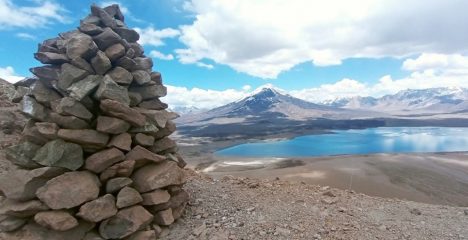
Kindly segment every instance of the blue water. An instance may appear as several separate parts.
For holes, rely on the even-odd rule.
[[[375,128],[355,130],[339,130],[329,134],[312,135],[302,136],[287,140],[243,144],[227,148],[216,152],[217,155],[224,156],[257,157],[295,157],[318,156],[349,154],[392,153],[429,152],[443,152],[468,151],[468,128],[421,127],[386,127],[384,128]]]

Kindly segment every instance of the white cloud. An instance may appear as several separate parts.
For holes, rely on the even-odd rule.
[[[167,85],[168,93],[166,97],[164,97],[164,101],[170,105],[168,106],[194,106],[198,108],[202,108],[207,109],[212,108],[226,104],[240,99],[246,96],[246,92],[233,89],[228,89],[220,91],[215,90],[195,88],[189,89],[185,87],[180,87]]]
[[[60,5],[54,2],[50,1],[32,1],[39,4],[36,6],[19,6],[10,0],[0,0],[0,29],[16,27],[21,27],[34,28],[43,27],[50,24],[55,21],[64,23],[68,21],[65,16],[66,10]]]
[[[251,89],[251,86],[249,85],[245,85],[241,88],[245,91],[247,91]]]
[[[451,69],[468,69],[468,56],[464,56],[460,54],[450,54],[450,55],[431,53],[425,53],[414,59],[408,59],[403,62],[402,68],[406,70],[413,71],[418,71],[430,69],[444,70]]]
[[[209,69],[213,69],[214,67],[213,65],[204,63],[202,62],[196,62],[196,64],[197,66]]]
[[[123,14],[125,15],[130,13],[130,12],[127,7],[122,4],[121,2],[115,1],[104,1],[99,4],[100,7],[106,7],[114,4],[118,4],[120,9],[122,13]]]
[[[180,41],[187,47],[176,51],[178,59],[183,63],[195,64],[205,59],[209,59],[217,63],[227,65],[238,71],[264,78],[276,78],[278,74],[288,70],[300,63],[311,62],[320,66],[340,64],[342,60],[353,57],[367,57],[371,58],[390,57],[404,57],[427,52],[437,52],[445,54],[468,51],[468,46],[465,41],[468,37],[468,16],[465,9],[468,9],[468,1],[408,0],[404,2],[389,0],[331,0],[327,1],[317,0],[293,0],[289,1],[275,0],[221,0],[217,1],[205,0],[192,0],[184,3],[184,9],[194,14],[193,23],[181,27]]]
[[[33,35],[28,33],[26,33],[20,32],[22,33],[18,33],[15,35],[19,38],[27,40],[34,40],[37,38]]]
[[[9,66],[2,68],[1,66],[0,69],[0,78],[1,78],[11,83],[14,83],[18,81],[23,79],[25,77],[19,76],[17,75],[14,70],[13,67]]]
[[[138,42],[143,45],[149,45],[158,47],[159,46],[163,46],[164,44],[163,39],[166,38],[172,38],[176,37],[180,35],[180,31],[176,29],[170,28],[166,28],[159,30],[157,30],[150,26],[151,27],[143,28],[145,29],[139,28],[133,28],[140,34],[140,38]]]
[[[152,50],[149,55],[150,56],[154,58],[157,58],[163,60],[173,60],[174,58],[175,57],[171,54],[168,54],[166,55],[158,51],[154,50]]]

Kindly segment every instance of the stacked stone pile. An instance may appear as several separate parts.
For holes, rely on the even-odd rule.
[[[155,239],[163,227],[170,225],[181,216],[188,200],[188,194],[182,189],[185,179],[183,169],[185,163],[177,151],[176,143],[168,137],[175,129],[174,119],[177,115],[166,110],[168,106],[158,98],[166,96],[166,87],[163,86],[160,73],[152,71],[153,64],[152,59],[145,56],[142,48],[137,42],[139,34],[125,25],[123,16],[117,4],[102,8],[93,5],[89,16],[83,19],[77,30],[61,33],[58,37],[46,40],[39,46],[35,58],[46,65],[30,69],[36,77],[26,79],[16,84],[16,92],[13,100],[20,103],[23,113],[30,118],[23,131],[21,143],[6,149],[7,158],[19,167],[0,177],[1,202],[0,209],[0,238],[11,239]]]

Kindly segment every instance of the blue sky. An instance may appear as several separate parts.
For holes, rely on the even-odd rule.
[[[357,95],[376,96],[392,93],[408,88],[451,87],[468,87],[468,18],[463,9],[468,9],[466,1],[429,1],[351,0],[347,1],[333,0],[328,1],[300,0],[283,1],[279,0],[221,0],[217,1],[203,0],[131,0],[110,1],[0,0],[0,77],[13,81],[29,75],[28,68],[41,64],[32,58],[38,43],[45,39],[55,37],[58,33],[76,28],[79,24],[79,20],[89,14],[89,6],[95,1],[99,6],[118,2],[124,11],[127,25],[138,30],[142,37],[140,41],[147,55],[153,57],[155,64],[154,69],[163,73],[164,83],[169,87],[169,95],[166,99],[171,105],[209,108],[236,100],[249,94],[257,88],[267,85],[281,89],[294,96],[317,102],[324,100]]]

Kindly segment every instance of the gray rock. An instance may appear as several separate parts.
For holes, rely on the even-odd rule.
[[[149,100],[145,101],[143,101],[137,105],[139,106],[139,107],[147,109],[156,110],[163,110],[168,108],[168,104],[162,102],[157,98]]]
[[[47,138],[39,132],[37,127],[35,125],[35,121],[31,119],[27,121],[23,130],[21,133],[21,141],[27,141],[31,142],[35,144],[42,145],[48,142],[50,140]]]
[[[148,230],[144,231],[138,231],[134,233],[128,237],[128,240],[151,240],[156,239],[157,236],[155,231],[153,230]]]
[[[126,151],[130,151],[132,142],[131,135],[128,133],[121,133],[123,134],[116,135],[112,137],[108,145],[108,147],[115,147],[122,150]]]
[[[150,82],[151,80],[150,74],[147,72],[143,70],[135,70],[137,71],[133,71],[132,73],[134,81],[140,85],[144,85]]]
[[[136,144],[139,145],[146,147],[152,146],[154,144],[155,138],[153,136],[145,135],[147,134],[137,133],[134,138]]]
[[[69,212],[61,210],[57,210],[53,211],[46,211],[37,213],[34,217],[35,222],[40,225],[49,229],[55,230],[58,231],[66,231],[78,226],[78,222],[77,219],[72,216]]]
[[[87,71],[74,66],[74,65],[67,63],[63,64],[62,63],[60,77],[57,85],[59,89],[65,91],[74,83],[84,78],[90,74]]]
[[[103,32],[103,29],[95,24],[90,23],[82,22],[78,28],[80,31],[84,33],[92,36],[95,35],[99,34]]]
[[[37,162],[32,161],[32,159],[36,153],[40,148],[40,145],[38,145],[28,141],[26,141],[17,145],[11,146],[5,149],[6,158],[11,162],[18,166],[25,168],[36,168],[41,166],[36,163]]]
[[[28,223],[24,227],[17,231],[5,234],[3,239],[14,240],[65,240],[82,240],[88,231],[90,231],[94,226],[94,224],[85,221],[81,221],[78,226],[69,230],[65,231],[57,231],[48,229],[41,226],[33,222]]]
[[[111,194],[107,194],[103,196],[91,201],[86,203],[81,206],[77,215],[79,217],[87,221],[92,222],[98,222],[116,215],[117,211],[118,211],[115,204],[115,197]]]
[[[73,59],[77,57],[81,57],[85,59],[89,59],[96,53],[98,49],[95,43],[91,37],[85,34],[79,33],[81,34],[76,34],[71,38],[67,41],[66,48],[66,53],[69,59]]]
[[[36,200],[26,201],[18,201],[10,199],[8,199],[4,201],[0,207],[0,215],[7,215],[11,216],[24,218],[32,216],[41,211],[44,211],[49,209],[45,204],[40,201]]]
[[[122,13],[118,4],[113,4],[104,8],[104,12],[105,11],[112,17],[118,20],[123,21],[124,21],[124,15]]]
[[[144,50],[142,46],[140,44],[136,43],[129,43],[130,47],[130,48],[134,50],[134,57],[139,57],[143,56]]]
[[[144,165],[148,163],[159,163],[167,159],[166,158],[166,157],[154,153],[141,146],[137,145],[131,151],[126,154],[126,160],[130,160],[135,161],[136,168]]]
[[[75,37],[79,37],[83,35],[85,35],[81,33],[77,30],[72,30],[68,31],[59,33],[59,35],[62,41],[63,40],[68,40]],[[61,40],[58,40],[57,43],[57,45],[59,45],[59,41]]]
[[[98,197],[101,185],[98,178],[93,174],[87,171],[77,171],[75,172],[69,172],[49,180],[45,185],[37,190],[36,194],[39,199],[52,209],[69,209],[80,205],[88,201],[96,199]]]
[[[106,56],[113,62],[124,56],[126,52],[125,48],[122,44],[118,43],[107,48],[105,51]]]
[[[15,230],[26,224],[27,220],[27,219],[11,216],[3,215],[5,216],[0,216],[0,232],[10,232]]]
[[[98,16],[100,18],[103,25],[108,27],[113,28],[117,27],[116,20],[105,11],[101,8],[93,4],[91,7],[91,11],[94,16]]]
[[[154,216],[154,222],[159,225],[162,226],[168,226],[174,222],[174,218],[172,212],[172,208],[171,210],[170,208],[165,210],[157,212]]]
[[[91,231],[87,233],[86,234],[82,240],[104,240],[104,238],[103,238],[99,235],[100,234],[94,231]]]
[[[171,197],[167,190],[162,190],[158,189],[151,192],[146,193],[142,194],[142,196],[143,200],[142,205],[156,205],[160,204],[167,203]]]
[[[130,207],[119,211],[116,215],[102,222],[99,228],[100,235],[107,239],[111,239],[122,238],[126,237],[139,230],[149,225],[153,219],[153,217],[146,209],[141,206],[137,205],[137,206]]]
[[[125,187],[130,186],[133,182],[130,178],[126,177],[116,177],[118,178],[113,178],[108,180],[105,188],[107,193],[112,193],[116,192]]]
[[[130,85],[130,84],[133,80],[133,75],[125,69],[121,67],[118,66],[108,72],[107,75],[109,75],[112,80],[119,84],[126,85]]]
[[[101,82],[95,94],[95,98],[102,101],[104,99],[109,99],[117,101],[123,104],[128,105],[130,104],[130,100],[128,96],[128,91],[126,87],[120,86],[109,77],[109,75],[106,75]]]
[[[88,129],[60,129],[58,132],[58,137],[71,142],[79,144],[86,149],[102,149],[107,145],[109,138],[108,134],[101,133],[94,130]]]
[[[110,28],[105,28],[103,32],[93,37],[95,43],[98,45],[99,49],[105,50],[106,49],[110,46],[120,42],[121,41],[121,37]]]
[[[48,122],[52,122],[63,128],[74,129],[85,129],[90,127],[88,123],[85,121],[81,119],[74,116],[64,116],[54,112],[50,112],[50,113],[47,119]]]
[[[147,100],[156,98],[163,97],[167,95],[167,89],[165,86],[159,85],[152,85],[148,86],[134,86],[129,89],[129,91],[138,93],[142,96],[143,100]]]
[[[45,64],[61,64],[69,61],[69,60],[66,54],[63,54],[51,52],[39,52],[34,54],[35,59],[36,59],[42,63]]]
[[[93,118],[93,114],[81,103],[73,98],[69,97],[65,97],[60,100],[60,102],[57,107],[57,112],[63,115],[70,115],[75,116],[79,118],[87,120],[91,120]]]
[[[130,127],[130,124],[123,120],[116,118],[103,116],[99,116],[97,119],[97,124],[96,128],[98,131],[113,134],[118,134],[123,133],[128,131]]]
[[[167,121],[166,125],[167,126],[163,128],[155,134],[153,135],[155,138],[156,139],[160,139],[166,137],[170,135],[174,132],[176,131],[176,126],[174,122],[172,121]]]
[[[46,106],[49,106],[52,101],[56,100],[61,98],[61,96],[55,91],[47,87],[41,82],[43,81],[37,80],[30,88],[31,92],[30,92],[33,97],[40,103]]]
[[[157,85],[162,85],[162,77],[160,72],[151,72],[151,74],[150,74],[152,82]]]
[[[27,116],[35,120],[42,121],[46,121],[47,119],[49,110],[45,107],[39,103],[33,98],[26,95],[20,103],[20,107],[22,112],[23,113]]]
[[[135,30],[123,27],[119,27],[114,29],[114,31],[118,34],[124,39],[128,41],[130,43],[134,43],[138,41],[140,37],[138,33]]]
[[[83,151],[80,145],[72,143],[68,143],[60,139],[57,139],[49,142],[39,149],[33,159],[35,161],[40,164],[44,166],[53,167],[60,167],[65,168],[71,170],[76,170],[83,165]]]
[[[143,57],[135,57],[134,60],[136,64],[135,65],[133,70],[151,70],[153,66],[153,62],[151,58]]]
[[[96,73],[102,75],[106,73],[112,66],[111,62],[104,52],[100,51],[98,51],[96,55],[91,60],[91,64]]]
[[[46,122],[37,122],[35,124],[39,133],[45,137],[49,139],[56,139],[57,137],[57,133],[59,129],[59,127],[56,123]]]
[[[80,23],[81,24],[89,24],[100,25],[101,23],[101,21],[99,17],[98,16],[88,15],[88,16],[81,20]]]
[[[80,57],[75,57],[77,58],[72,59],[70,63],[74,66],[87,71],[90,74],[95,74],[94,70],[90,64],[84,59]]]
[[[180,185],[185,183],[185,175],[183,171],[177,166],[177,164],[171,161],[165,161],[158,164],[150,164],[144,167],[139,169],[133,174],[132,179],[134,182],[134,187],[141,193],[143,193],[162,188],[171,185]]]
[[[151,121],[147,121],[144,126],[140,127],[133,127],[128,131],[131,133],[143,133],[151,135],[156,135],[159,131],[159,129],[156,124]]]
[[[30,93],[30,89],[28,87],[18,86],[15,91],[13,95],[10,97],[11,101],[15,103],[19,103],[25,95],[31,94]]]
[[[127,186],[127,187],[122,188],[117,195],[117,200],[116,205],[118,209],[123,208],[135,205],[143,201],[143,199],[139,192],[133,188]]]
[[[112,148],[110,149],[103,150],[101,151],[93,154],[86,159],[85,168],[86,169],[96,173],[99,173],[103,171],[114,164],[122,161],[126,159],[124,155],[121,151],[116,148]]]
[[[48,66],[35,67],[30,69],[30,72],[34,74],[37,78],[48,81],[58,81],[60,74],[60,68],[59,68],[55,66],[51,66],[47,65]]]
[[[136,63],[133,59],[126,56],[124,56],[116,61],[116,65],[124,68],[128,70],[133,70],[135,68],[136,64]]]
[[[102,80],[102,76],[96,75],[90,75],[85,78],[84,79],[73,84],[67,89],[70,93],[70,97],[71,97],[79,101],[80,101],[90,94],[95,88],[97,88]]]
[[[175,141],[167,137],[166,137],[156,141],[154,145],[149,150],[155,153],[160,153],[164,154],[165,153],[169,150],[175,149],[177,146]]]
[[[111,116],[119,118],[124,120],[137,127],[144,126],[147,118],[136,110],[131,108],[124,104],[110,99],[106,99],[101,101],[100,106],[101,110],[107,114]]]
[[[128,95],[129,93],[130,102],[130,106],[134,107],[141,103],[142,102],[142,98],[140,94],[136,92],[129,92]]]

